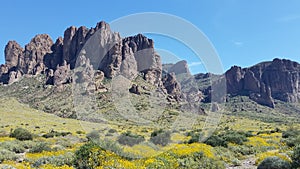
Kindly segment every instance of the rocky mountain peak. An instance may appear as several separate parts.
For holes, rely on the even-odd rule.
[[[261,104],[266,105],[270,107],[274,107],[274,99],[276,99],[287,102],[298,102],[300,99],[300,65],[299,63],[284,59],[277,59],[277,58],[270,62],[264,62],[251,67],[242,69],[241,67],[235,66],[230,69],[225,73],[227,82],[227,92],[232,95],[249,95],[251,99]]]
[[[11,68],[18,65],[18,61],[21,55],[23,55],[23,53],[24,49],[15,41],[9,41],[5,47],[5,52],[4,50],[5,56],[5,62],[8,67]]]
[[[6,78],[1,78],[1,83],[8,83],[16,80],[9,80],[9,68],[15,67],[15,72],[20,70],[20,73],[12,73],[22,77],[24,74],[33,75],[43,73],[52,75],[48,78],[48,84],[54,84],[55,80],[51,80],[57,69],[59,72],[68,72],[69,70],[64,63],[69,65],[70,70],[74,69],[78,57],[84,47],[88,55],[93,55],[94,58],[90,58],[91,65],[96,69],[102,71],[107,78],[111,78],[119,74],[121,74],[128,78],[133,78],[140,72],[144,73],[144,78],[151,83],[161,87],[161,77],[162,67],[161,65],[160,56],[155,53],[153,40],[149,39],[142,34],[122,39],[118,32],[112,32],[109,25],[105,22],[101,21],[93,28],[89,29],[83,26],[79,27],[71,26],[64,31],[64,36],[57,39],[54,44],[49,35],[45,34],[36,35],[23,49],[17,42],[13,41],[8,42],[5,51],[6,64],[1,67],[2,73]],[[61,79],[60,81],[66,81],[68,80]]]

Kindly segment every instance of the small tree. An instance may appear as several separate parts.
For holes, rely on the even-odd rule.
[[[27,130],[22,128],[18,128],[14,130],[10,135],[10,137],[12,137],[22,141],[27,140],[32,140],[33,138],[32,134]]]

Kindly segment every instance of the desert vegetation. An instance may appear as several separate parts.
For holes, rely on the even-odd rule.
[[[29,120],[18,121],[18,113],[10,114],[9,118],[1,117],[0,154],[0,164],[2,168],[8,168],[10,167],[21,168],[105,168],[109,167],[118,168],[225,168],[242,165],[243,160],[251,158],[255,160],[254,166],[263,169],[271,166],[274,168],[295,168],[299,167],[299,153],[300,148],[299,135],[300,129],[298,125],[284,124],[279,124],[276,122],[265,122],[246,117],[240,117],[230,114],[225,114],[214,134],[201,144],[199,140],[203,134],[201,129],[183,129],[174,131],[155,128],[136,128],[129,126],[125,127],[121,125],[112,125],[108,128],[100,128],[98,123],[84,122],[91,126],[91,131],[84,132],[78,129],[78,120],[65,119],[47,114],[42,114],[46,117],[41,116],[39,122],[33,123]],[[54,122],[49,130],[49,126],[44,128],[42,121],[50,118]],[[30,111],[26,111],[24,115],[31,116],[35,114]],[[16,107],[23,107],[16,102]]]

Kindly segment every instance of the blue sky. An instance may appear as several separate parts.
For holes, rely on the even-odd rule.
[[[216,49],[223,65],[225,70],[234,65],[239,65],[243,67],[247,67],[262,61],[271,60],[276,57],[290,59],[300,62],[300,1],[296,0],[285,1],[281,0],[194,0],[187,1],[179,0],[154,0],[124,1],[120,0],[108,1],[89,1],[63,0],[41,1],[33,0],[23,1],[11,0],[1,2],[0,11],[1,26],[0,27],[0,50],[3,51],[8,40],[15,40],[23,46],[33,37],[37,34],[46,33],[50,35],[54,41],[58,36],[62,36],[65,29],[72,25],[79,26],[84,25],[88,27],[94,27],[97,22],[104,20],[108,23],[120,17],[135,13],[146,12],[160,12],[172,14],[185,19],[199,28],[209,39]],[[191,51],[183,45],[170,39],[153,35],[149,35],[155,42],[157,48],[171,52],[179,58],[188,60],[193,72],[202,71],[203,67],[199,62],[189,58],[195,57]],[[0,56],[0,63],[4,63],[4,51]]]

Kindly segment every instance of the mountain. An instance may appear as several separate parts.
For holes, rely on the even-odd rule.
[[[243,68],[236,66],[234,66],[225,73],[227,84],[227,93],[233,96],[236,95],[247,95],[253,100],[260,104],[265,105],[271,107],[275,106],[274,99],[286,102],[297,103],[300,101],[300,65],[299,63],[284,59],[274,59],[273,61],[260,63],[251,67],[247,68]]]
[[[48,34],[37,35],[23,48],[15,41],[9,41],[5,48],[5,64],[0,65],[0,82],[10,90],[27,93],[23,89],[22,84],[14,84],[23,79],[24,83],[28,84],[28,78],[35,78],[34,82],[43,89],[35,89],[34,85],[28,85],[33,94],[35,90],[40,92],[30,101],[23,96],[19,96],[23,102],[29,102],[33,107],[40,108],[47,112],[53,113],[69,117],[73,114],[62,115],[61,112],[74,112],[74,106],[60,99],[72,93],[71,85],[75,84],[88,95],[96,95],[103,104],[112,102],[113,89],[109,82],[120,75],[132,83],[121,89],[143,98],[148,95],[157,99],[166,101],[167,105],[179,104],[182,110],[205,114],[199,103],[222,102],[236,96],[246,96],[257,103],[274,109],[277,100],[285,102],[298,103],[300,99],[300,64],[289,60],[274,59],[273,61],[260,63],[248,68],[242,68],[238,66],[233,66],[223,75],[214,75],[210,73],[191,75],[186,61],[180,61],[176,63],[162,64],[160,57],[154,50],[154,41],[141,34],[123,38],[117,32],[113,32],[108,24],[102,21],[96,24],[95,28],[77,27],[72,26],[66,29],[63,37],[58,37],[55,43]],[[218,93],[217,88],[227,85],[227,89],[223,92]],[[49,106],[48,102],[58,102],[59,99],[61,103]],[[66,107],[62,111],[58,107],[62,104]],[[127,84],[126,80],[119,83]],[[212,100],[212,96],[218,99]]]
[[[171,66],[167,71],[164,69],[159,55],[155,52],[153,40],[148,38],[141,34],[129,37],[122,38],[118,33],[112,32],[109,25],[103,21],[98,23],[94,28],[89,29],[83,26],[78,28],[72,26],[66,29],[64,33],[64,37],[59,37],[54,43],[48,34],[37,35],[23,48],[15,41],[9,41],[5,48],[5,64],[1,64],[0,77],[0,81],[3,85],[1,91],[3,95],[16,97],[21,101],[30,105],[35,108],[64,117],[75,117],[76,108],[83,103],[88,103],[85,107],[89,109],[94,109],[88,111],[110,112],[109,116],[113,119],[117,117],[117,109],[123,109],[124,106],[120,106],[113,104],[117,99],[121,99],[120,104],[127,103],[129,99],[116,96],[123,92],[129,92],[132,97],[139,97],[135,102],[131,100],[129,104],[134,102],[134,106],[139,106],[138,101],[147,99],[151,101],[144,104],[145,113],[150,113],[152,107],[161,107],[163,111],[167,104],[175,104],[180,103],[182,109],[190,111],[199,114],[205,114],[204,110],[200,107],[199,102],[202,98],[201,91],[194,86],[181,84],[180,82],[193,78],[188,69],[186,61],[181,61]],[[96,100],[89,102],[77,102],[83,95],[87,97],[95,96]],[[102,120],[93,118],[85,117],[84,120],[95,121]],[[74,96],[76,104],[75,106],[71,98],[70,95]],[[110,84],[121,77],[121,81],[114,82],[115,86]],[[178,75],[186,74],[183,79]],[[157,99],[157,103],[153,102]],[[104,106],[110,107],[109,109]]]

